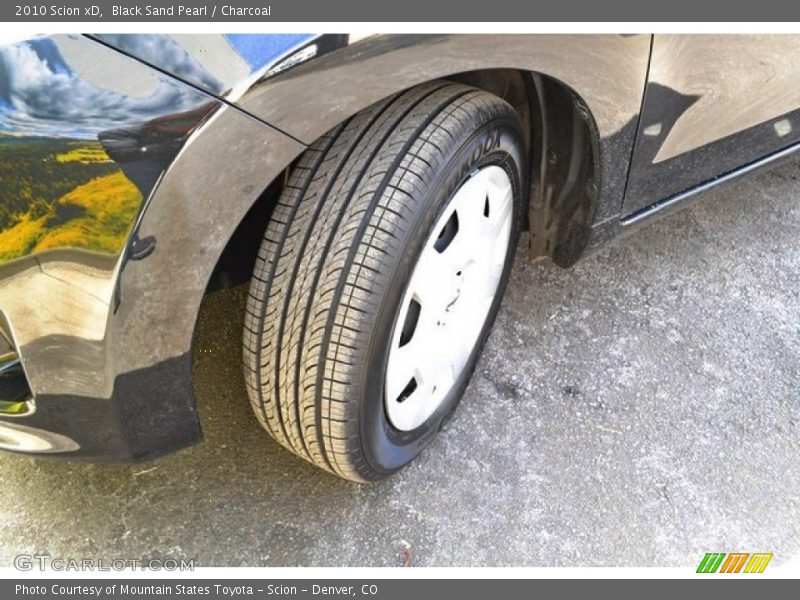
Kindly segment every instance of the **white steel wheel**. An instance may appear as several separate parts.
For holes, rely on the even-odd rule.
[[[503,168],[491,165],[476,171],[453,195],[426,242],[414,268],[395,322],[385,375],[385,404],[388,420],[398,430],[411,431],[423,424],[442,404],[465,369],[489,314],[505,267],[513,219],[513,193],[511,180]]]
[[[512,106],[491,93],[451,81],[432,81],[386,98],[356,114],[314,142],[296,163],[270,217],[255,265],[246,311],[243,344],[246,385],[256,416],[270,435],[293,453],[342,478],[363,482],[383,479],[411,462],[432,442],[458,404],[488,333],[507,283],[523,212],[527,157],[520,118]]]

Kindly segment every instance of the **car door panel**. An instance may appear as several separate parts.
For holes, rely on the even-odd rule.
[[[659,201],[722,175],[800,141],[800,35],[662,35],[654,36],[648,81],[622,214],[628,215]]]

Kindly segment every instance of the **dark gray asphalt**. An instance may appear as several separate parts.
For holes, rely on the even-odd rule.
[[[16,553],[37,551],[62,556],[195,558],[197,565],[402,565],[408,553],[416,566],[521,565],[695,566],[706,551],[773,551],[776,563],[800,554],[800,165],[793,164],[726,189],[697,206],[660,221],[569,270],[518,261],[497,325],[460,409],[444,435],[410,469],[384,483],[366,487],[342,482],[289,455],[261,432],[247,405],[239,364],[243,288],[210,295],[200,320],[196,366],[199,403],[206,432],[205,443],[155,462],[131,467],[70,464],[6,455],[0,457],[0,564],[9,565]]]

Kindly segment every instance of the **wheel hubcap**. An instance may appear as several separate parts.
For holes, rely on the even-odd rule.
[[[476,172],[454,194],[427,241],[414,269],[395,321],[385,379],[385,402],[388,419],[395,428],[406,432],[419,427],[439,408],[463,372],[487,319],[501,279],[507,255],[513,216],[513,193],[511,181],[504,169],[496,166],[488,166]]]

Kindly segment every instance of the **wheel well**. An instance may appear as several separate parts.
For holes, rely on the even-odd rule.
[[[532,124],[531,161],[532,186],[529,210],[531,227],[529,255],[532,260],[549,257],[559,266],[568,267],[577,261],[587,246],[597,207],[601,173],[598,128],[588,107],[571,88],[552,78],[536,73],[530,75],[534,93],[531,99]]]
[[[574,91],[561,82],[546,75],[511,69],[488,69],[452,74],[448,79],[483,89],[505,100],[514,107],[521,119],[529,156],[531,179],[527,228],[530,232],[529,257],[533,260],[549,258],[562,267],[570,266],[577,261],[587,244],[596,206],[600,172],[599,141],[596,124],[587,106]],[[267,221],[293,165],[289,167],[267,187],[242,220],[220,256],[208,285],[209,290],[238,285],[249,280]]]

